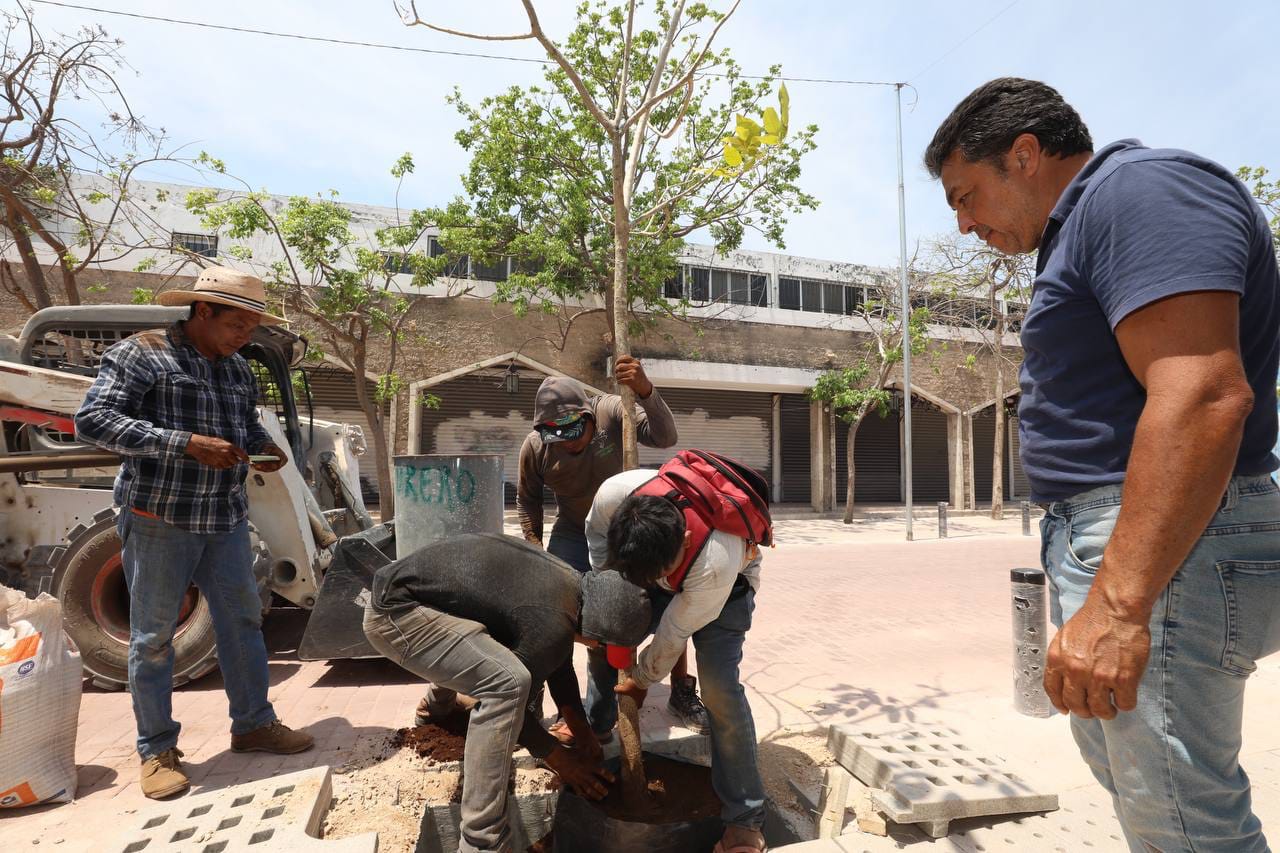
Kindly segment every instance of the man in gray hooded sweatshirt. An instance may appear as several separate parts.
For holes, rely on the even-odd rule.
[[[579,381],[566,377],[547,377],[535,396],[534,428],[527,436],[520,450],[516,505],[524,537],[532,543],[543,545],[543,486],[554,492],[559,512],[545,548],[584,574],[591,569],[584,524],[601,483],[622,471],[622,403],[620,395],[591,395]],[[615,379],[635,392],[637,442],[650,447],[665,448],[676,445],[677,433],[672,413],[644,371],[640,360],[624,355],[615,362]],[[612,689],[618,676],[605,657],[603,649],[588,651],[587,716],[598,738],[607,743],[617,719],[616,699]],[[710,733],[707,712],[696,692],[696,680],[687,673],[687,656],[682,654],[671,672],[671,695],[667,708],[691,730],[703,734]],[[552,730],[561,738],[568,734],[561,725]]]

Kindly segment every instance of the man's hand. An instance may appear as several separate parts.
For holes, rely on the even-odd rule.
[[[617,381],[633,390],[639,398],[646,399],[653,393],[654,387],[647,377],[639,360],[629,355],[617,357],[614,367],[614,374]]]
[[[257,455],[275,455],[279,461],[272,463],[255,463],[251,466],[254,470],[262,472],[273,472],[278,470],[287,464],[288,458],[286,454],[277,446],[272,443],[266,443],[259,451]]]
[[[184,453],[204,465],[218,469],[226,469],[240,463],[248,463],[248,454],[242,449],[220,438],[195,434],[192,434]]]
[[[614,782],[614,776],[596,761],[592,761],[583,753],[558,745],[544,758],[545,764],[558,775],[564,784],[568,785],[580,795],[593,800],[599,800],[606,796],[607,792],[604,782]]]
[[[643,707],[644,702],[647,696],[647,689],[639,687],[633,679],[629,677],[622,682],[615,686],[614,690],[616,694],[629,696],[636,702],[637,708]]]
[[[1102,592],[1096,589],[1087,596],[1084,604],[1055,636],[1048,650],[1044,685],[1051,702],[1061,713],[1073,713],[1082,718],[1113,719],[1118,711],[1132,711],[1137,705],[1137,692],[1150,652],[1149,613],[1122,613],[1108,605]]]

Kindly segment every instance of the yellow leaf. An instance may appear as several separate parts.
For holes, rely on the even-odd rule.
[[[776,110],[772,107],[767,107],[763,114],[763,122],[766,133],[775,136],[780,132],[781,123]]]
[[[729,166],[736,167],[741,165],[743,161],[743,157],[739,150],[733,145],[727,142],[724,146],[724,160]]]
[[[780,141],[780,136],[776,134],[764,134],[761,138],[762,143],[766,145],[777,145]]]

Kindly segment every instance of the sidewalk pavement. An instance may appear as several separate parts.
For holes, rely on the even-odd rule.
[[[783,519],[778,526],[779,545],[766,555],[762,586],[742,668],[761,739],[783,727],[808,723],[853,722],[870,729],[939,723],[962,733],[974,748],[998,754],[1036,787],[1059,793],[1066,810],[1054,814],[1054,824],[1102,835],[1091,849],[1120,850],[1106,800],[1076,752],[1065,718],[1030,719],[1012,711],[1009,568],[1039,564],[1039,538],[1019,536],[1020,518],[998,523],[974,517],[953,520],[950,539],[939,541],[919,522],[914,543],[902,541],[901,521],[877,519],[849,527],[830,519]],[[231,753],[222,681],[217,673],[174,692],[175,717],[185,724],[180,746],[196,792],[323,764],[338,766],[358,735],[389,731],[408,724],[423,688],[412,676],[387,661],[298,662],[295,650],[306,613],[283,609],[268,620],[272,701],[285,723],[310,730],[317,738],[316,751],[288,757]],[[95,816],[142,806],[130,697],[86,686],[81,708],[77,754],[81,783],[76,804],[0,814],[0,833],[5,849],[25,849],[20,840],[68,841],[93,837]],[[1274,725],[1274,709],[1280,702],[1280,658],[1264,661],[1250,681],[1242,762],[1254,782],[1254,805],[1265,825],[1280,827],[1280,729]],[[642,724],[646,729],[673,724],[664,711],[668,692],[664,684],[652,690]],[[580,677],[584,678],[585,655],[578,653]]]

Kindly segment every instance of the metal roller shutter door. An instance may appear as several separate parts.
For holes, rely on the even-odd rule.
[[[508,394],[501,383],[504,370],[472,373],[431,387],[428,392],[440,398],[440,409],[423,408],[418,453],[451,455],[483,453],[502,454],[503,460],[504,493],[508,503],[513,503],[518,472],[519,449],[532,426],[535,393],[546,375],[536,371],[521,370],[518,393]]]
[[[912,471],[913,475],[912,492],[913,502],[927,502],[948,501],[950,497],[946,414],[934,407],[917,402],[912,411]]]
[[[810,400],[803,395],[782,395],[780,417],[781,469],[782,494],[774,498],[780,502],[795,503],[810,503],[811,494]]]
[[[1017,416],[1012,416],[1009,422],[1010,437],[1009,468],[1011,485],[1010,496],[1020,499],[1027,499],[1030,495],[1030,485],[1023,468],[1020,456],[1020,441],[1019,422]]]
[[[901,456],[899,418],[895,411],[882,418],[874,411],[863,419],[857,434],[855,452],[855,503],[884,502],[901,502]],[[837,418],[836,441],[836,500],[838,505],[844,505],[847,488],[847,439],[849,426]]]
[[[973,430],[973,447],[975,499],[979,503],[990,503],[992,498],[992,474],[995,427],[993,409],[987,408],[974,415],[972,420]]]
[[[639,447],[640,465],[647,467],[657,467],[672,457],[676,450],[690,448],[704,449],[729,456],[758,470],[767,481],[771,481],[771,460],[772,394],[732,391],[679,388],[660,389],[659,392],[673,413],[678,433],[677,446],[667,449]]]

